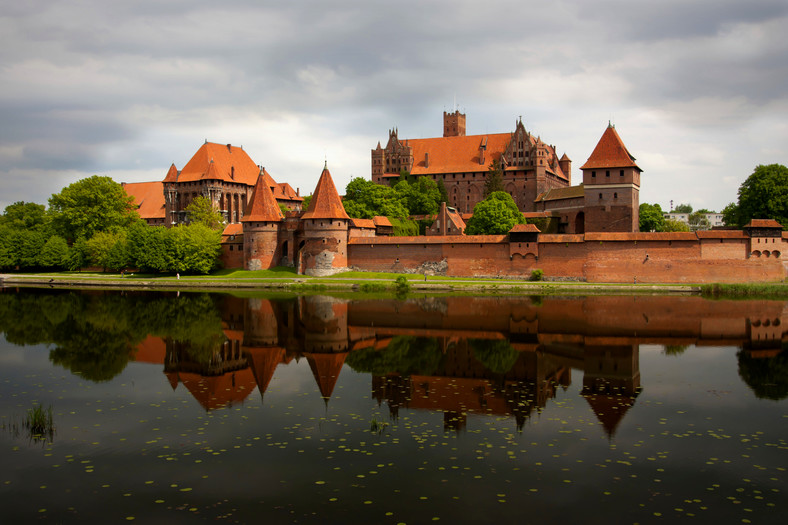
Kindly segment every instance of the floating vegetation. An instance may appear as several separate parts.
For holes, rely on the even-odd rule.
[[[370,432],[374,433],[379,435],[383,433],[386,428],[389,424],[388,422],[380,421],[373,417],[370,423]]]
[[[32,440],[37,441],[46,440],[50,442],[53,441],[55,430],[53,419],[53,413],[51,405],[45,410],[40,404],[28,411],[25,419],[24,426],[28,431]]]

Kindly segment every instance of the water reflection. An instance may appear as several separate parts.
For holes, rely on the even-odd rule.
[[[783,344],[786,309],[781,301],[710,301],[694,297],[483,298],[431,297],[406,300],[347,300],[323,296],[248,299],[216,294],[172,294],[7,290],[0,294],[0,327],[8,341],[19,345],[49,343],[51,362],[92,381],[108,381],[118,375],[130,360],[160,365],[173,389],[184,386],[205,410],[215,410],[243,401],[256,389],[263,397],[278,367],[306,358],[322,398],[328,403],[345,364],[357,372],[371,373],[371,393],[396,419],[401,408],[443,412],[445,429],[463,429],[469,414],[487,414],[515,418],[518,428],[572,382],[572,371],[582,372],[582,394],[611,437],[642,389],[638,352],[641,344],[663,344],[667,354],[679,354],[690,346],[737,346],[739,374],[759,398],[782,399],[788,396],[788,360]]]

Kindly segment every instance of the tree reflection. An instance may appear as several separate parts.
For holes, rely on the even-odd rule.
[[[781,352],[773,357],[753,357],[750,351],[742,350],[737,353],[738,363],[738,372],[741,379],[745,382],[758,398],[776,400],[781,400],[788,397],[788,350],[784,344]]]
[[[118,375],[125,367],[139,344],[149,335],[169,338],[185,344],[195,361],[208,361],[216,347],[224,341],[220,316],[214,297],[208,294],[149,294],[145,293],[85,292],[26,290],[18,293],[0,293],[0,328],[9,342],[19,345],[49,344],[56,347],[49,352],[52,362],[94,382],[107,381]]]
[[[518,359],[519,354],[511,345],[508,340],[501,339],[497,340],[483,339],[470,339],[469,342],[475,358],[488,370],[496,374],[506,374],[512,367]]]
[[[410,375],[414,374],[429,375],[435,372],[441,366],[444,356],[440,349],[437,338],[404,336],[395,336],[384,350],[378,350],[371,348],[361,349],[350,353],[347,357],[345,362],[355,371],[382,375],[395,372],[404,375]]]

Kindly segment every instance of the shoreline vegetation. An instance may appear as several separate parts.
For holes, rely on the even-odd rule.
[[[0,287],[103,288],[189,290],[212,290],[261,289],[301,293],[308,292],[355,292],[367,294],[388,294],[464,292],[491,294],[558,295],[611,294],[690,294],[713,298],[734,298],[738,297],[780,299],[788,298],[788,283],[738,284],[632,283],[589,283],[577,281],[534,281],[525,276],[521,279],[490,277],[452,277],[417,274],[404,274],[349,271],[326,277],[297,275],[292,268],[279,267],[269,270],[252,271],[244,270],[220,270],[208,275],[163,275],[159,274],[82,272],[17,273],[0,275]]]

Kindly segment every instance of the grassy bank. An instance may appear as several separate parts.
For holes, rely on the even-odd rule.
[[[788,284],[784,283],[734,283],[728,284],[714,283],[700,286],[701,295],[708,298],[725,298],[723,299],[740,298],[788,299]]]

